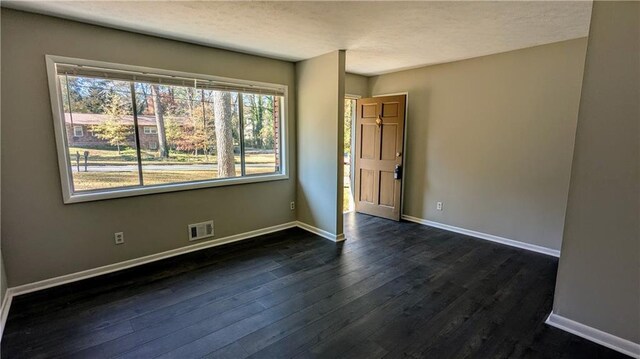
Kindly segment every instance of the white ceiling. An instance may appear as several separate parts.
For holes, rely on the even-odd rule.
[[[445,2],[227,2],[91,1],[36,1],[22,2],[4,1],[3,6],[46,14],[179,40],[293,61],[309,58],[339,49],[347,49],[347,71],[367,75],[377,74],[426,65],[453,61],[587,36],[590,21],[591,1]]]

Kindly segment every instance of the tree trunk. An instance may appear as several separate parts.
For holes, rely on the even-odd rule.
[[[146,91],[146,86],[141,86],[142,96],[143,94],[141,101],[140,106],[137,106],[138,113],[137,114],[139,115],[143,113],[147,110],[149,105],[148,102],[148,95]]]
[[[193,88],[187,88],[187,93],[186,91],[187,99],[187,104],[189,112],[189,116],[192,117],[194,116],[194,97],[195,97]]]
[[[158,144],[158,148],[160,153],[160,158],[169,158],[169,152],[166,137],[166,131],[165,129],[163,108],[159,94],[159,90],[157,85],[152,85],[151,90],[152,94],[157,127]]]
[[[263,145],[262,136],[261,138],[261,133],[263,126],[263,105],[262,96],[258,96],[258,114],[257,123],[255,127],[255,131],[256,135],[255,139],[257,144],[257,148],[262,149]]]
[[[217,143],[217,159],[218,177],[235,177],[235,170],[233,144],[232,123],[231,94],[228,92],[213,91],[215,124],[215,128]]]

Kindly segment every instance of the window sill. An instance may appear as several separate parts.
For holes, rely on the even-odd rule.
[[[208,188],[236,185],[283,180],[290,178],[287,174],[268,174],[266,175],[258,175],[232,178],[170,184],[140,187],[120,188],[111,190],[107,190],[80,192],[70,194],[64,193],[64,203],[68,204],[121,198],[162,193]]]

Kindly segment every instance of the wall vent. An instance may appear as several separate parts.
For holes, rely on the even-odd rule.
[[[198,223],[188,225],[189,235],[189,240],[192,241],[214,236],[214,227],[213,220],[209,221]]]

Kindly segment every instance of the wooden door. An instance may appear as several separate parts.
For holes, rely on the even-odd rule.
[[[400,220],[401,191],[402,187],[404,126],[405,114],[405,95],[357,99],[356,133],[355,180],[355,211],[372,215],[396,220]]]

